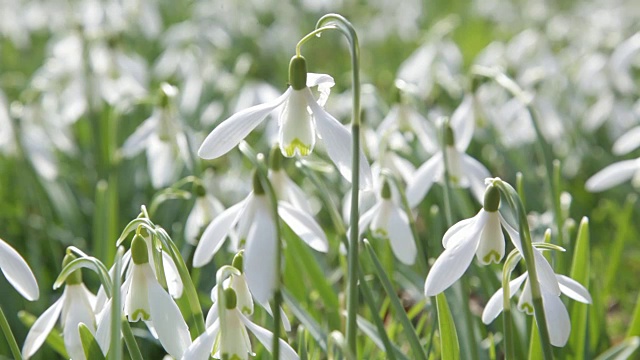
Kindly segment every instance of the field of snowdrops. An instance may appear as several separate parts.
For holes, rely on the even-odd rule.
[[[0,279],[0,359],[272,359],[635,359],[640,357],[640,201],[640,2],[631,0],[339,1],[3,0],[0,4]]]

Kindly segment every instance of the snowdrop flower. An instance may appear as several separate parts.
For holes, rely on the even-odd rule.
[[[167,186],[176,180],[185,163],[189,162],[189,149],[186,135],[169,101],[177,94],[177,89],[169,84],[163,83],[161,87],[160,104],[153,112],[151,116],[143,122],[125,142],[122,148],[122,155],[126,157],[133,157],[145,149],[151,182],[154,188],[159,188]]]
[[[640,147],[640,126],[636,126],[628,130],[617,139],[613,145],[612,150],[613,154],[620,156],[625,155],[631,152]]]
[[[161,344],[168,353],[175,358],[180,358],[191,343],[188,327],[178,307],[171,297],[162,287],[156,278],[152,269],[146,241],[140,236],[135,236],[131,245],[132,268],[124,284],[124,314],[130,322],[136,322],[143,319],[148,325],[152,325]]]
[[[228,359],[247,360],[253,354],[247,329],[252,332],[268,351],[272,350],[273,333],[255,324],[248,319],[239,308],[241,297],[232,286],[224,289],[225,305],[222,316],[218,312],[218,302],[214,303],[206,319],[207,329],[201,336],[197,338],[184,354],[182,360],[206,360],[211,357]],[[280,359],[287,360],[295,360],[299,358],[295,351],[284,340],[280,339]]]
[[[570,334],[571,326],[568,312],[558,294],[548,290],[558,286],[562,293],[575,300],[587,304],[591,304],[591,298],[587,289],[575,280],[563,275],[553,274],[554,276],[549,284],[549,278],[542,276],[539,279],[545,316],[548,327],[551,344],[557,347],[561,347],[565,345]],[[518,302],[517,308],[529,315],[534,315],[533,301],[527,271],[509,283],[510,298],[525,283]],[[503,310],[503,289],[501,288],[489,300],[482,314],[482,321],[486,324],[491,323]],[[539,255],[535,259],[537,269],[546,269],[550,268],[548,261],[541,255],[539,250],[534,248],[535,253]]]
[[[415,261],[417,251],[414,237],[410,228],[407,216],[393,201],[390,187],[387,181],[385,180],[382,187],[381,195],[378,201],[374,206],[361,216],[359,223],[360,232],[363,233],[368,227],[374,235],[390,241],[392,250],[395,256],[403,263],[411,266]]]
[[[64,344],[67,352],[73,360],[86,360],[79,333],[78,326],[82,322],[95,336],[96,322],[94,310],[95,297],[83,284],[81,271],[77,270],[67,277],[64,291],[61,297],[36,320],[26,337],[22,351],[24,359],[28,359],[41,347],[57,321],[60,317],[63,330]],[[64,266],[76,258],[68,253],[63,262]]]
[[[487,265],[493,262],[499,263],[504,256],[505,248],[505,241],[501,226],[509,226],[499,213],[500,193],[497,187],[490,185],[485,190],[483,207],[476,216],[460,221],[447,230],[443,238],[442,242],[445,249],[435,262],[426,279],[425,286],[425,296],[434,296],[444,291],[460,278],[470,265],[474,254],[482,265]],[[519,236],[516,241],[512,238],[513,243],[517,241],[519,247]]]
[[[625,160],[611,164],[600,171],[587,180],[585,186],[588,191],[593,192],[600,192],[609,189],[626,181],[632,179],[633,186],[640,186],[640,158],[637,159]]]
[[[201,233],[206,225],[214,218],[224,210],[223,205],[213,195],[207,194],[205,187],[200,184],[194,184],[194,192],[196,196],[195,202],[193,207],[187,218],[185,225],[185,238],[188,243],[195,246],[198,242]]]
[[[245,199],[225,210],[207,226],[195,250],[193,262],[194,267],[201,267],[210,262],[214,255],[221,247],[225,239],[235,229],[230,251],[237,252],[240,247],[244,246],[246,265],[245,271],[249,288],[259,303],[268,302],[275,288],[277,272],[275,254],[277,242],[275,225],[270,204],[257,174],[253,175],[253,190]],[[278,203],[278,213],[281,219],[304,241],[315,250],[322,252],[328,252],[328,242],[322,229],[311,216],[297,209],[287,202],[282,201]]]
[[[482,202],[485,185],[483,180],[491,175],[489,171],[479,162],[465,153],[474,132],[473,100],[469,94],[453,114],[450,122],[451,126],[445,124],[445,149],[450,179],[453,184],[465,188],[470,187],[472,192],[478,201]],[[439,151],[417,169],[407,186],[407,194],[411,207],[415,207],[420,203],[434,183],[444,181],[444,157],[442,151]]]
[[[289,203],[295,208],[307,214],[312,214],[311,205],[308,198],[309,196],[290,178],[282,167],[282,162],[283,158],[281,152],[277,150],[271,152],[270,159],[269,180],[270,180],[279,201],[283,201]]]
[[[0,269],[9,283],[26,299],[30,301],[38,300],[39,296],[39,290],[37,282],[31,270],[26,262],[18,252],[0,238]]]
[[[330,88],[335,84],[333,78],[327,75],[307,73],[305,58],[294,55],[289,66],[289,81],[291,85],[283,94],[273,101],[248,108],[233,115],[213,130],[206,138],[198,151],[198,155],[205,159],[215,159],[225,154],[232,149],[256,127],[275,109],[282,106],[279,122],[279,143],[282,154],[288,157],[310,155],[315,145],[316,135],[323,139],[328,155],[340,172],[347,180],[351,180],[351,134],[341,123],[322,108],[328,97]],[[360,151],[360,188],[367,188],[371,186],[371,172],[364,154]],[[319,99],[315,99],[309,88],[317,85],[321,95]]]

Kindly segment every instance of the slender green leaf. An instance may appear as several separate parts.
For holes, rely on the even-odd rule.
[[[295,316],[305,327],[310,334],[316,341],[326,354],[328,348],[327,346],[328,336],[326,333],[307,311],[303,309],[294,297],[284,288],[282,290],[283,298],[288,305]]]
[[[631,359],[633,354],[640,346],[640,337],[634,336],[635,337],[628,338],[621,343],[609,349],[597,357],[596,360],[624,360]]]
[[[402,327],[411,347],[414,359],[427,359],[426,353],[414,328],[406,313],[404,308],[399,299],[394,289],[370,243],[366,240],[363,240],[364,244],[373,263],[376,273],[384,288],[390,301],[390,303],[395,313],[396,317],[402,325]]]
[[[104,360],[105,358],[99,345],[91,332],[88,327],[84,323],[80,323],[78,327],[80,338],[85,355],[87,360]]]
[[[441,347],[441,355],[442,359],[447,359],[456,360],[460,359],[460,351],[456,329],[453,319],[444,291],[436,296],[436,301],[438,317],[438,323]]]
[[[640,336],[640,293],[636,301],[636,304],[630,325],[627,333],[627,337]]]
[[[581,221],[578,232],[575,247],[574,256],[572,261],[570,277],[580,283],[588,289],[589,287],[590,261],[590,247],[589,224],[588,218],[584,217]],[[569,358],[578,359],[584,359],[587,333],[588,305],[577,302],[572,302],[570,310],[571,318],[571,332],[568,344],[570,354]]]
[[[361,316],[357,316],[357,322],[358,326],[363,333],[368,336],[371,341],[381,350],[385,351],[386,355],[385,359],[394,359],[396,358],[404,360],[409,360],[407,356],[403,354],[401,350],[396,346],[392,344],[392,352],[388,351],[380,334],[374,325]]]
[[[544,360],[544,355],[541,343],[540,342],[540,338],[538,328],[534,320],[531,324],[531,333],[529,345],[529,353],[528,360]]]

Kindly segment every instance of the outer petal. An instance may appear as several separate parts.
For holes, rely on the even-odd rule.
[[[2,240],[0,238],[0,268],[8,281],[19,293],[29,301],[33,301],[39,298],[39,289],[35,278],[28,265],[18,252]]]
[[[388,234],[392,249],[396,257],[405,264],[412,265],[415,261],[417,251],[416,244],[409,226],[409,222],[405,213],[400,211],[395,205],[391,210],[388,223]]]
[[[306,91],[307,100],[315,119],[318,132],[325,144],[326,149],[329,156],[336,166],[341,174],[349,181],[351,181],[352,136],[350,132],[336,119],[318,105],[310,91]],[[360,164],[359,168],[360,176],[360,190],[370,189],[373,185],[371,170],[368,162],[362,151],[360,151]]]
[[[534,248],[534,256],[536,268],[538,279],[540,283],[540,287],[545,291],[555,295],[559,296],[561,292],[556,275],[551,266],[544,256],[538,249]]]
[[[155,279],[148,279],[149,292],[149,303],[152,321],[160,342],[168,353],[175,358],[180,358],[191,343],[188,327],[178,307],[171,297],[157,282]]]
[[[482,231],[481,238],[476,254],[478,259],[483,265],[487,265],[492,262],[499,263],[504,256],[505,250],[505,242],[498,211],[494,212],[487,212],[487,221]]]
[[[244,324],[256,337],[263,345],[268,351],[272,352],[273,333],[253,323],[248,319],[242,315],[241,315],[240,319]],[[287,343],[283,340],[279,338],[280,350],[280,360],[297,360],[300,358],[292,347]]]
[[[214,159],[223,155],[232,149],[253,130],[256,126],[260,124],[269,113],[284,102],[289,96],[292,90],[290,87],[284,94],[271,102],[254,106],[234,114],[219,125],[206,137],[198,152],[199,157],[206,159]]]
[[[169,292],[173,298],[178,298],[182,297],[183,287],[182,279],[181,279],[176,265],[172,258],[164,251],[162,253],[163,263],[167,284]]]
[[[455,236],[457,236],[461,232],[467,232],[471,227],[475,226],[475,224],[478,220],[479,212],[477,215],[471,218],[462,220],[451,226],[445,233],[442,240],[442,245],[446,250],[449,240]]]
[[[542,291],[544,309],[546,321],[548,325],[550,341],[553,346],[560,347],[566,346],[571,330],[571,322],[566,308],[558,296]]]
[[[640,169],[640,160],[636,159],[634,160],[626,160],[614,163],[606,167],[588,179],[585,185],[586,189],[591,192],[598,192],[603,191],[620,184],[632,178],[636,172]]]
[[[476,199],[481,203],[483,203],[485,189],[486,191],[485,179],[491,177],[491,175],[487,168],[481,163],[465,153],[461,153],[461,159],[463,170],[462,170],[466,175],[472,192]]]
[[[183,355],[181,359],[184,360],[207,360],[211,358],[211,354],[214,346],[214,343],[219,332],[219,321],[217,321],[206,329],[205,333],[200,335],[189,347]]]
[[[467,149],[472,138],[475,126],[475,120],[473,108],[473,95],[466,95],[461,103],[451,116],[451,125],[454,131],[455,137],[456,149],[461,152],[463,152]]]
[[[125,157],[131,157],[136,155],[146,147],[146,143],[150,136],[156,131],[158,120],[160,115],[159,112],[154,112],[151,117],[145,120],[124,143],[121,149],[122,155]]]
[[[449,240],[448,246],[436,261],[428,275],[425,284],[425,296],[434,296],[444,291],[460,278],[470,265],[476,251],[480,237],[475,234],[478,229],[477,224],[473,228],[473,234],[467,234],[467,236],[457,236]]]
[[[487,303],[482,314],[482,320],[484,324],[488,324],[492,322],[503,310],[503,288],[500,288],[492,296]],[[514,279],[509,282],[509,291],[510,298],[513,297],[515,293],[525,280],[527,276],[527,273],[525,273],[518,277],[519,278]]]
[[[556,274],[557,279],[560,286],[561,292],[573,299],[580,302],[589,304],[593,301],[587,289],[583,285],[569,277],[562,275]]]
[[[44,342],[56,323],[62,310],[65,299],[66,291],[60,298],[37,319],[31,328],[25,340],[22,351],[23,357],[28,358],[32,356],[40,347]]]
[[[203,233],[194,254],[193,265],[195,267],[201,267],[210,262],[214,254],[219,250],[230,230],[235,224],[238,221],[237,216],[244,207],[245,201],[242,201],[229,208],[216,217],[207,227]]]
[[[358,235],[362,235],[366,230],[373,219],[377,214],[381,206],[381,202],[376,202],[376,204],[359,217],[360,218],[358,222],[358,227],[360,234]],[[347,233],[348,233],[350,237],[350,229]]]
[[[436,179],[441,175],[443,167],[442,153],[438,152],[416,170],[411,179],[408,183],[406,191],[406,195],[411,207],[416,207],[422,200],[425,196]]]
[[[640,126],[637,126],[629,130],[619,137],[613,145],[612,152],[616,155],[624,155],[640,147]]]
[[[111,340],[110,341],[111,331],[111,325],[112,303],[110,298],[104,306],[101,312],[97,316],[96,320],[98,325],[95,333],[95,337],[104,355],[108,352]]]
[[[62,320],[63,324],[63,335],[66,350],[73,360],[85,360],[85,356],[81,341],[78,327],[80,323],[84,323],[95,336],[95,318],[90,304],[81,285],[68,285],[66,290],[68,291],[67,300],[63,310],[64,315]]]
[[[314,219],[308,214],[298,210],[286,202],[279,202],[278,209],[278,213],[282,220],[304,241],[311,247],[317,251],[322,252],[327,252],[329,244],[324,232]]]
[[[153,134],[148,140],[146,150],[148,167],[152,184],[155,189],[166,187],[171,184],[183,163],[178,161],[178,154],[177,150],[171,142],[161,140],[157,135]]]
[[[268,302],[272,295],[275,288],[275,279],[280,269],[276,269],[276,241],[280,241],[276,238],[275,225],[267,208],[262,208],[256,211],[254,222],[249,231],[245,252],[245,259],[244,263],[246,279],[249,287],[257,301],[261,303]]]

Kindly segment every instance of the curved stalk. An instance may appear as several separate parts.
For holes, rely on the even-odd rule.
[[[347,345],[351,353],[357,358],[357,345],[356,341],[358,297],[357,283],[358,279],[358,253],[359,231],[358,227],[359,213],[359,173],[360,159],[359,155],[360,149],[360,91],[359,68],[359,47],[357,34],[352,24],[345,18],[338,14],[328,14],[319,19],[316,25],[316,29],[326,28],[339,30],[347,39],[349,43],[352,65],[352,93],[353,99],[351,132],[352,130],[352,178],[350,228],[350,234],[348,250],[348,269],[346,337]]]
[[[5,336],[11,350],[14,359],[18,360],[22,360],[21,353],[9,324],[3,311],[0,306],[0,327]]]

